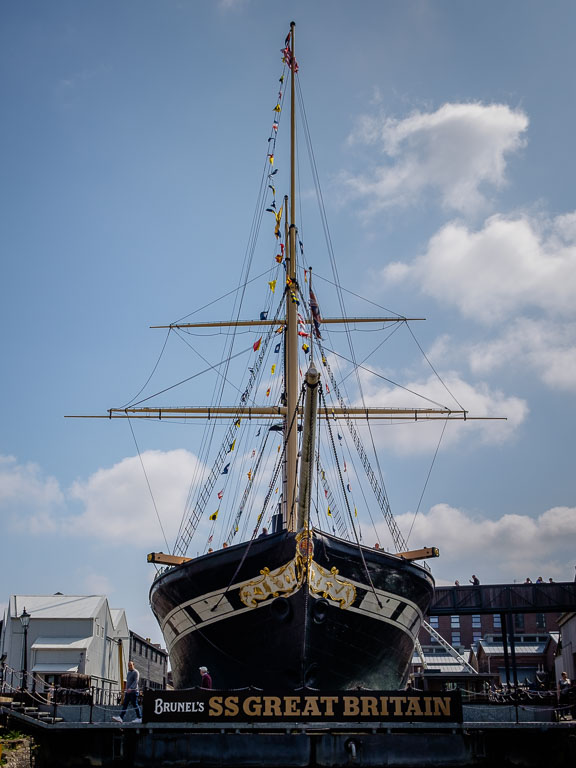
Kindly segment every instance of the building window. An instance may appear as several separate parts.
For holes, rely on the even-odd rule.
[[[472,628],[475,629],[480,629],[481,627],[481,616],[479,615],[473,615],[472,618]]]
[[[451,642],[452,646],[456,647],[460,645],[461,643],[461,637],[460,632],[455,632],[453,631],[451,635]]]
[[[514,629],[517,631],[524,631],[524,615],[522,614],[514,614]]]
[[[477,630],[473,630],[472,636],[473,642],[473,643],[477,643],[481,640],[482,636],[482,635],[481,631]]]
[[[501,616],[500,614],[497,614],[493,615],[493,626],[495,630],[497,629],[501,629]]]
[[[460,616],[456,615],[455,616],[451,616],[451,627],[452,629],[456,629],[460,628]]]
[[[540,613],[539,613],[537,614],[536,615],[536,628],[539,629],[545,629],[546,627],[546,618],[544,614]]]

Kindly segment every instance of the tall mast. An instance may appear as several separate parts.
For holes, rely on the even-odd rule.
[[[296,210],[296,181],[295,176],[296,158],[295,133],[296,125],[295,102],[295,55],[294,37],[295,23],[291,22],[290,40],[291,60],[291,124],[290,163],[291,167],[290,186],[290,212],[288,236],[288,253],[287,276],[289,280],[286,292],[286,329],[285,333],[286,365],[285,375],[286,383],[286,399],[287,411],[284,434],[286,453],[285,526],[290,530],[297,530],[295,502],[297,494],[296,484],[298,441],[298,417],[296,413],[299,396],[298,367],[298,328],[297,305],[294,299],[298,294],[296,278],[296,226],[295,222]]]

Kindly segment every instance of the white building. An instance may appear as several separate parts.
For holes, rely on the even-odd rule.
[[[4,684],[8,687],[19,688],[23,681],[22,670],[27,669],[26,688],[41,690],[49,685],[59,685],[62,673],[78,673],[90,676],[90,684],[106,690],[121,690],[120,671],[120,656],[125,678],[130,649],[128,628],[124,610],[110,609],[106,596],[57,595],[14,595],[10,598],[0,638],[0,659],[2,659]],[[21,617],[24,611],[30,616],[27,631],[23,628]],[[23,646],[26,638],[26,652]]]

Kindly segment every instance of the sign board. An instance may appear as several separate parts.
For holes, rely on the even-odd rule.
[[[309,690],[295,693],[255,691],[251,690],[229,691],[195,689],[160,691],[148,691],[144,692],[143,713],[143,722],[231,723],[240,721],[261,722],[416,722],[463,722],[460,692],[366,691],[322,692]]]

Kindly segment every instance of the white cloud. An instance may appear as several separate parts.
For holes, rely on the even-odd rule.
[[[78,574],[78,581],[82,586],[82,591],[88,594],[103,595],[109,595],[113,593],[115,589],[113,580],[100,571],[90,569]],[[109,567],[109,562],[106,566]]]
[[[525,318],[521,318],[505,329],[501,336],[485,343],[479,343],[467,348],[471,370],[478,374],[484,375],[500,368],[519,363],[532,369],[547,386],[558,391],[576,391],[576,323],[555,324],[548,321],[537,321]]]
[[[428,401],[402,390],[401,403],[397,388],[383,386],[367,373],[363,374],[364,401],[367,406],[437,408],[439,403],[454,410],[460,409],[459,402],[471,417],[505,417],[506,421],[496,420],[483,420],[451,421],[447,424],[442,443],[444,448],[461,442],[471,444],[480,441],[485,444],[500,444],[513,438],[518,427],[528,416],[528,407],[525,401],[516,397],[509,397],[483,383],[474,386],[463,380],[455,371],[442,374],[442,382],[432,374],[427,380],[411,381],[402,384],[407,389],[424,395]],[[425,422],[421,420],[401,429],[373,429],[378,440],[386,441],[394,452],[401,455],[428,452],[437,446],[444,422],[440,421]],[[458,402],[451,398],[447,390],[452,393]]]
[[[471,231],[465,224],[452,222],[443,227],[430,241],[426,252],[409,264],[393,264],[383,270],[383,276],[392,284],[409,279],[420,286],[421,290],[444,304],[455,306],[464,315],[486,324],[494,324],[510,317],[517,317],[520,312],[537,310],[552,317],[574,317],[576,310],[576,212],[545,221],[539,221],[523,216],[512,218],[497,215],[488,219],[480,231]]]
[[[27,518],[33,531],[37,530],[54,529],[52,518],[52,513],[64,505],[64,496],[56,479],[50,476],[46,476],[41,468],[34,463],[19,464],[14,456],[0,456],[0,507],[14,525],[22,525],[22,521]]]
[[[418,514],[410,538],[410,547],[439,546],[441,559],[430,562],[438,579],[451,584],[456,579],[466,585],[472,573],[476,573],[483,583],[500,583],[522,581],[529,576],[533,581],[539,576],[556,580],[573,580],[573,542],[576,538],[576,508],[564,506],[554,507],[535,517],[531,517],[520,512],[506,515],[493,520],[442,503],[432,507],[427,514]],[[396,517],[401,529],[408,531],[414,520],[411,513]]]
[[[485,190],[488,185],[498,189],[505,184],[506,157],[524,146],[523,136],[528,126],[528,117],[522,112],[501,104],[459,103],[447,103],[434,112],[428,113],[416,112],[404,119],[365,116],[361,119],[355,132],[350,138],[351,143],[363,143],[377,148],[373,158],[374,170],[370,176],[346,176],[345,182],[354,195],[367,199],[367,211],[372,212],[391,206],[413,203],[426,191],[438,192],[443,207],[465,213],[475,212],[486,205]]]
[[[69,498],[82,502],[83,508],[81,514],[65,518],[61,521],[64,532],[69,534],[86,535],[118,543],[128,540],[133,544],[157,544],[164,539],[138,456],[122,460],[112,467],[98,470],[88,480],[75,482],[69,492]],[[198,462],[195,456],[181,448],[169,452],[149,451],[142,453],[142,459],[153,494],[156,506],[169,543],[172,544],[184,509],[190,483],[198,468]]]

